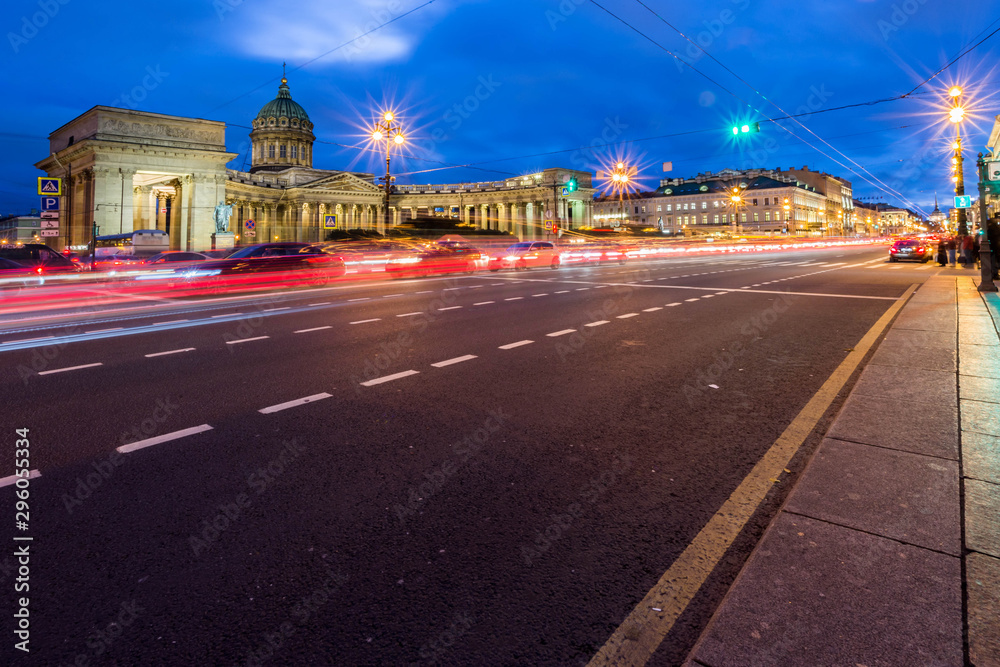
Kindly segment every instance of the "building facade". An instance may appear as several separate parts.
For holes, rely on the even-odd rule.
[[[507,231],[523,239],[541,238],[558,230],[591,225],[593,193],[590,173],[566,169],[545,169],[538,173],[497,182],[432,185],[397,185],[390,198],[388,217],[383,218],[385,196],[370,173],[313,168],[314,127],[303,107],[292,99],[287,79],[282,78],[276,98],[263,106],[251,123],[251,170],[242,171],[226,168],[237,155],[226,150],[224,122],[96,106],[50,134],[50,155],[34,165],[51,177],[63,178],[59,238],[51,240],[54,247],[84,247],[96,235],[118,234],[140,229],[160,229],[168,233],[171,249],[203,250],[211,247],[218,207],[231,204],[228,231],[236,233],[241,243],[266,241],[321,241],[332,228],[384,229],[420,215],[438,215],[461,220],[479,228]],[[566,194],[563,187],[573,177],[579,189]]]
[[[40,238],[41,224],[41,218],[37,215],[12,215],[0,218],[0,243],[5,244],[40,243],[47,239]]]

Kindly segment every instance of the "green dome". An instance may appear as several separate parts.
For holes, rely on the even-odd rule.
[[[287,85],[287,79],[283,78],[277,97],[263,106],[257,115],[255,120],[264,120],[268,118],[279,118],[298,119],[301,121],[309,122],[308,115],[301,105],[292,100],[289,89]]]

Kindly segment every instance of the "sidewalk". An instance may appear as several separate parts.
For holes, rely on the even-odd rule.
[[[949,665],[1000,666],[1000,307],[998,294],[980,295],[971,277],[933,277],[917,290],[890,328],[778,515],[774,519],[690,655],[686,665],[712,667],[759,665],[843,665],[850,667]]]

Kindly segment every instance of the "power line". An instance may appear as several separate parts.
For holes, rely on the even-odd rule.
[[[997,28],[977,43],[963,51],[936,72],[919,84],[912,90],[902,97],[907,97],[934,79],[960,59],[982,44],[1000,31],[1000,28]],[[987,29],[994,24],[1000,21],[1000,17],[986,28]]]

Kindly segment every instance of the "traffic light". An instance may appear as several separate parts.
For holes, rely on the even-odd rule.
[[[735,135],[751,133],[756,133],[760,131],[759,124],[758,122],[755,122],[746,124],[734,126],[732,128],[732,133]]]
[[[576,192],[578,188],[577,180],[573,177],[568,180],[566,184],[566,188],[568,193]]]

